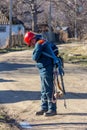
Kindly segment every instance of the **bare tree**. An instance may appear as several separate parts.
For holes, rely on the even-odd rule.
[[[24,23],[25,23],[26,26],[26,23],[31,23],[27,25],[30,26],[32,25],[32,29],[33,31],[37,31],[37,22],[38,14],[43,12],[43,10],[41,8],[41,3],[43,3],[39,1],[41,0],[20,0],[22,1],[18,0],[14,0],[16,1],[13,0],[13,7],[12,13],[13,17],[15,17],[19,19]],[[9,1],[7,0],[3,0],[5,1],[0,3],[0,7],[3,7],[1,8],[3,12],[7,15],[8,18],[9,16]],[[38,1],[40,2],[37,2]]]
[[[82,34],[87,32],[87,0],[51,0],[51,9],[52,7],[51,15],[52,25],[55,29],[57,25],[58,26],[69,26],[73,33],[74,35],[75,31],[75,26],[76,28],[77,34],[82,36]],[[49,9],[50,0],[13,0],[13,8],[12,13],[13,17],[16,17],[23,22],[25,26],[29,26],[28,27],[33,29],[31,30],[37,31],[37,26],[38,22],[41,23],[46,22],[44,23],[48,23],[49,13]],[[8,16],[9,16],[9,0],[4,0],[0,2],[0,10]]]
[[[74,34],[75,32],[76,30],[77,35],[81,36],[82,38],[82,34],[86,32],[87,32],[87,27],[86,29],[87,24],[86,26],[87,20],[87,1],[85,0],[52,0],[52,1],[54,4],[57,11],[56,16],[59,17],[55,20],[59,21],[58,23],[63,26],[66,25],[70,27]]]

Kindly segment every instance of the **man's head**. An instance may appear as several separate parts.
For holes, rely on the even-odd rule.
[[[31,32],[27,32],[24,37],[24,42],[29,46],[35,46],[36,42],[40,39],[42,38],[42,36],[33,32],[29,31]]]
[[[24,42],[29,46],[34,46],[36,42],[36,34],[35,33],[30,31],[31,32],[27,32],[24,37]]]

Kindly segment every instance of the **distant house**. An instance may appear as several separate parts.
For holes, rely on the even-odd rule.
[[[8,42],[7,42],[9,38],[9,26],[10,28],[9,24],[10,26],[9,21],[5,15],[0,11],[0,49],[6,48],[8,46]],[[24,30],[25,31],[23,23],[16,18],[12,18],[12,35],[23,34],[24,34]]]

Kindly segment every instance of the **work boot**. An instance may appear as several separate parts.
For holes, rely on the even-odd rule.
[[[45,114],[44,112],[44,116],[52,116],[57,115],[57,112],[56,111],[52,111],[51,110],[47,111]]]
[[[41,110],[37,112],[36,111],[36,115],[40,116],[38,115],[44,115],[45,112],[47,112],[47,110]]]

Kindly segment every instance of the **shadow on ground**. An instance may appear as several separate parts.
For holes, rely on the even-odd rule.
[[[35,64],[23,64],[13,63],[4,62],[0,63],[0,72],[3,71],[11,71],[16,70],[20,68],[29,68],[27,67],[31,68],[35,67]]]
[[[50,126],[48,125],[52,126],[56,126],[59,125],[57,126],[62,125],[87,125],[87,123],[77,122],[71,122],[69,123],[49,123],[37,124],[33,124],[30,126]]]
[[[40,91],[18,91],[10,90],[6,90],[4,91],[0,91],[0,102],[1,104],[10,103],[14,103],[23,101],[32,100],[40,100]],[[87,93],[75,93],[67,92],[65,96],[65,99],[87,99]],[[58,100],[63,100],[63,98],[62,98]]]
[[[15,80],[11,80],[3,79],[1,77],[0,82],[0,83],[5,82],[15,82]]]

